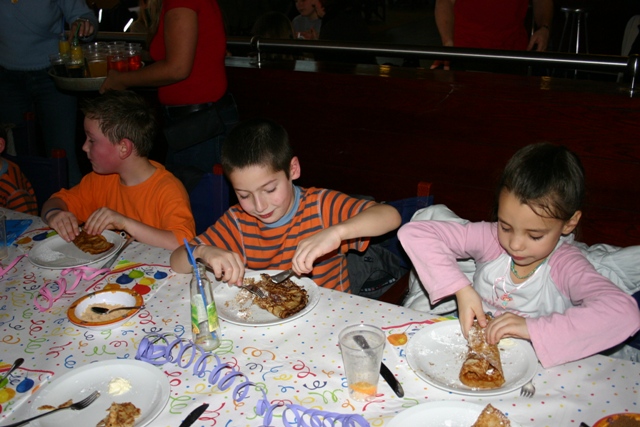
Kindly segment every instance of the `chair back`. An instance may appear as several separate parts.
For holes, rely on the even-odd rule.
[[[40,213],[43,205],[50,197],[53,194],[63,188],[69,188],[68,167],[68,161],[65,150],[61,149],[56,149],[52,151],[52,156],[48,157],[25,155],[14,156],[6,155],[7,158],[17,164],[20,168],[22,172],[30,182],[34,190],[38,206],[38,212]]]
[[[195,220],[196,228],[196,235],[200,234],[217,221],[229,207],[229,193],[230,189],[227,180],[223,174],[221,165],[215,164],[211,173],[205,173],[189,194],[192,212]]]

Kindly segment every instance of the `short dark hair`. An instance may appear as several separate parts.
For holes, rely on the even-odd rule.
[[[0,124],[0,138],[4,139],[6,141],[8,137],[8,130],[10,126],[11,125],[5,124]]]
[[[82,104],[81,108],[86,117],[100,122],[100,128],[103,133],[113,144],[125,138],[132,141],[138,155],[142,157],[148,157],[153,145],[157,125],[154,110],[142,97],[131,91],[109,91],[103,95],[92,99],[86,99]]]
[[[288,133],[282,126],[268,119],[257,118],[245,121],[237,125],[230,133],[223,143],[221,161],[224,172],[228,175],[236,169],[240,169],[250,166],[263,166],[270,167],[273,172],[284,171],[288,179],[293,151],[289,143]]]
[[[497,219],[499,193],[504,189],[508,190],[523,203],[533,208],[538,208],[545,212],[549,217],[567,221],[574,215],[576,211],[581,210],[585,199],[585,180],[584,169],[578,156],[565,147],[545,142],[527,146],[517,151],[507,164],[503,172],[498,186],[494,208],[494,219]]]

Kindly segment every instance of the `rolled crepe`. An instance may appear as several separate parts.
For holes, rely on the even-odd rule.
[[[493,389],[498,388],[503,385],[505,381],[500,357],[500,353],[497,345],[489,345],[486,341],[484,331],[475,320],[474,323],[468,334],[468,353],[460,371],[459,378],[462,383],[470,387],[480,389]]]
[[[509,419],[499,410],[490,404],[488,404],[481,413],[477,420],[471,427],[507,427],[511,426]]]

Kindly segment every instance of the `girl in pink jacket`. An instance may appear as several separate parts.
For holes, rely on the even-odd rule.
[[[488,343],[496,343],[505,336],[530,340],[542,365],[548,367],[579,359],[610,348],[640,330],[640,311],[634,299],[596,271],[579,248],[570,244],[571,236],[579,222],[585,193],[583,168],[577,156],[564,147],[542,143],[528,146],[518,151],[507,164],[498,187],[495,223],[461,223],[446,221],[417,221],[406,224],[399,232],[399,237],[433,303],[455,294],[462,329],[465,337],[475,318],[486,330]],[[475,259],[476,269],[472,282],[459,270],[456,260],[469,258]],[[485,312],[491,312],[496,318],[486,326]]]

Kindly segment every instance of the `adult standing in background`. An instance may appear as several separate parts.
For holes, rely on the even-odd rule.
[[[221,145],[227,132],[239,121],[235,100],[227,91],[227,81],[225,68],[226,38],[222,16],[216,0],[163,0],[158,26],[150,46],[150,53],[155,62],[139,70],[120,73],[111,69],[101,88],[102,93],[108,90],[123,90],[130,87],[158,86],[158,96],[166,116],[165,133],[169,145],[166,167],[184,181],[191,172],[210,172],[214,164],[220,162]],[[168,129],[178,129],[177,136],[169,137]],[[206,127],[210,128],[206,135],[201,132]]]
[[[525,20],[529,6],[529,0],[436,0],[435,11],[436,23],[444,46],[451,47],[464,47],[490,49],[517,50],[533,50],[541,52],[546,50],[548,45],[553,15],[553,0],[532,0],[534,20],[536,28],[530,38],[526,28]],[[438,60],[433,63],[431,70],[443,65],[445,70],[449,70],[449,61],[442,61]]]
[[[97,19],[84,0],[59,0],[55,1],[17,0],[0,1],[0,122],[12,123],[17,126],[25,126],[24,116],[25,112],[35,112],[37,123],[41,126],[43,139],[48,152],[55,148],[65,149],[69,164],[69,181],[72,186],[80,181],[81,175],[76,154],[76,131],[77,99],[74,95],[58,91],[48,73],[50,66],[49,55],[58,53],[58,42],[67,22],[70,26],[70,38],[79,26],[78,35],[83,38],[94,36],[98,26]],[[17,155],[28,154],[28,147],[17,145]]]

